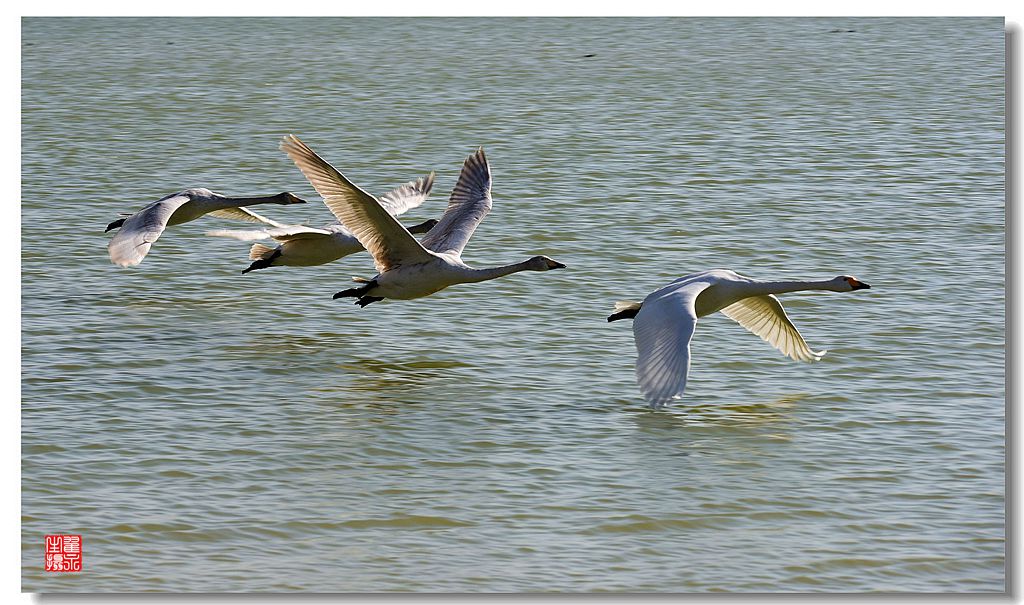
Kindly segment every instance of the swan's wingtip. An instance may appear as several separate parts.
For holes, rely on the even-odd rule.
[[[418,178],[416,186],[424,193],[428,195],[431,190],[433,186],[436,177],[435,173],[432,169],[426,176]]]
[[[653,400],[648,400],[647,407],[654,411],[658,411],[662,410],[667,406],[669,402],[681,400],[683,398],[679,393],[670,397]]]
[[[811,351],[811,358],[807,361],[814,362],[820,361],[825,355],[828,351],[826,350],[819,351]]]
[[[301,145],[301,140],[294,134],[290,133],[283,135],[279,144],[280,149],[284,150],[289,147],[299,145]]]

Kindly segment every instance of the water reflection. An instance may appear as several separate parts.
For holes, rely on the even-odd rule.
[[[456,378],[458,373],[451,370],[472,367],[468,364],[451,360],[421,360],[405,362],[382,361],[373,359],[360,359],[338,365],[351,376],[347,389],[369,397],[380,397],[385,399],[397,393],[405,393],[432,385],[447,382]]]
[[[807,398],[808,394],[789,394],[767,401],[718,404],[703,404],[685,405],[677,404],[658,411],[644,410],[634,415],[633,420],[641,430],[656,431],[688,427],[692,428],[704,426],[733,427],[748,427],[772,425],[791,421],[793,412],[800,401]]]
[[[761,401],[708,405],[699,404],[686,410],[687,417],[692,424],[713,424],[762,425],[786,422],[792,419],[792,413],[800,401],[807,398],[808,394],[801,393],[781,396],[769,401]]]

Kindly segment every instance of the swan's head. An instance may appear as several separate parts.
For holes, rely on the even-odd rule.
[[[565,268],[565,264],[556,261],[546,256],[540,255],[532,258],[527,261],[527,269],[537,271],[545,271],[554,269]]]
[[[283,192],[274,196],[275,200],[274,203],[284,205],[299,204],[306,203],[306,201],[294,195],[289,192]]]
[[[864,289],[870,289],[870,285],[851,276],[842,275],[835,278],[832,281],[836,283],[838,287],[837,290],[843,292]]]

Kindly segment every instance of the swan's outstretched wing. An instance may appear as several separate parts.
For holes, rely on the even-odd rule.
[[[168,196],[150,204],[127,218],[118,231],[108,244],[108,250],[112,263],[124,267],[138,265],[145,257],[153,243],[160,237],[173,213],[179,208],[190,201],[190,196],[180,193]]]
[[[404,263],[428,262],[434,258],[374,197],[358,187],[301,141],[293,135],[287,135],[282,139],[281,147],[292,159],[337,218],[373,256],[377,270],[381,273]]]
[[[459,179],[454,188],[445,212],[439,221],[421,241],[423,247],[438,253],[453,252],[460,255],[477,227],[492,207],[491,193],[491,174],[483,149],[479,149],[465,160]]]
[[[236,220],[248,222],[261,223],[274,227],[284,227],[285,225],[254,212],[245,207],[232,207],[212,211],[206,214],[214,217],[232,220]]]
[[[311,227],[303,225],[280,225],[279,227],[250,230],[237,230],[225,229],[208,231],[205,235],[223,237],[228,237],[244,241],[254,241],[271,238],[282,242],[294,239],[301,239],[307,237],[323,237],[330,236],[332,232],[326,229]]]
[[[637,381],[642,392],[652,408],[659,409],[669,401],[681,397],[684,391],[690,364],[690,343],[697,321],[695,301],[700,292],[711,284],[705,282],[691,282],[680,286],[674,284],[653,293],[645,299],[639,312],[634,319],[633,328],[638,354],[636,369]]]
[[[815,351],[811,350],[797,329],[790,320],[780,302],[773,294],[745,298],[722,309],[721,312],[789,357],[798,361],[818,361],[827,351]]]
[[[311,227],[300,225],[293,225],[284,228],[268,230],[269,235],[275,240],[281,242],[303,239],[313,239],[328,238],[332,235],[332,231],[326,229]]]
[[[377,201],[393,216],[398,216],[413,208],[420,206],[427,198],[434,183],[435,175],[433,171],[427,175],[398,187],[380,196]]]

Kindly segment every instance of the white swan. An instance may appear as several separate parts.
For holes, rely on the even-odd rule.
[[[408,299],[423,297],[455,284],[485,281],[525,270],[540,271],[561,268],[566,266],[545,256],[537,256],[521,263],[486,269],[473,269],[461,261],[461,253],[477,226],[490,210],[492,204],[490,195],[491,179],[489,167],[482,149],[467,158],[446,210],[436,226],[419,242],[373,197],[355,185],[296,137],[287,135],[280,146],[293,160],[341,223],[352,232],[374,258],[378,274],[372,279],[357,279],[363,286],[336,293],[333,298],[356,297],[356,304],[362,307],[385,298]]]
[[[192,221],[206,214],[244,220],[253,220],[254,214],[238,207],[269,203],[287,205],[306,202],[286,191],[273,196],[253,197],[227,197],[202,188],[193,188],[169,195],[154,202],[134,213],[110,223],[105,230],[120,229],[108,244],[108,250],[112,263],[123,267],[137,265],[142,262],[152,245],[160,236],[166,227]]]
[[[248,241],[272,238],[281,245],[273,247],[257,243],[250,248],[249,258],[254,262],[241,273],[276,266],[312,266],[325,264],[364,250],[358,240],[340,224],[332,224],[319,228],[302,225],[285,225],[251,212],[252,217],[269,226],[261,229],[249,230],[210,230],[206,235],[228,237]],[[428,196],[434,181],[434,172],[398,187],[380,196],[378,200],[391,215],[397,216],[422,204]],[[439,222],[435,219],[431,219],[407,228],[412,234],[426,233]]]
[[[849,276],[820,281],[758,281],[740,275],[730,270],[718,269],[691,274],[680,278],[647,296],[643,302],[618,302],[608,322],[634,317],[633,331],[638,353],[636,373],[640,388],[652,408],[659,409],[671,400],[680,398],[684,391],[690,364],[690,343],[698,318],[720,311],[794,360],[815,362],[826,352],[813,352],[787,316],[775,294],[807,290],[823,290],[842,292],[871,288],[868,284]]]

